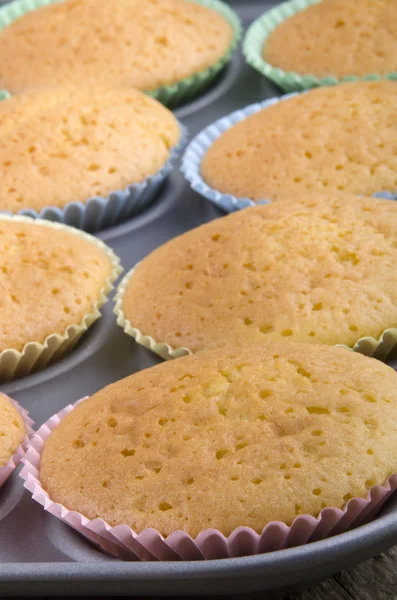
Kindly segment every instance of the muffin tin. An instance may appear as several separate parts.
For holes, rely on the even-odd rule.
[[[338,570],[373,556],[397,543],[397,499],[391,502],[373,522],[339,536],[305,546],[257,556],[215,561],[142,563],[138,562],[121,562],[102,553],[71,529],[46,513],[23,489],[22,481],[15,473],[0,490],[0,595],[110,595],[191,595],[240,594],[264,590],[261,598],[277,597],[326,577]],[[1,390],[15,399],[28,409],[37,426],[70,403],[138,370],[157,364],[161,359],[137,344],[117,326],[112,303],[108,302],[103,309],[103,318],[95,323],[71,355],[43,371],[1,386]],[[124,269],[128,270],[154,248],[174,236],[223,214],[211,202],[192,192],[180,173],[175,171],[164,186],[158,197],[148,209],[128,222],[104,231],[98,235],[120,256]],[[176,111],[176,116],[187,126],[192,136],[218,118],[242,106],[282,93],[244,63],[241,54],[237,54],[227,70],[205,94]],[[248,0],[231,0],[230,4],[241,16],[246,26],[276,2]]]

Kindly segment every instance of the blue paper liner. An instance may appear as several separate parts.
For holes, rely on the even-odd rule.
[[[208,199],[224,211],[229,213],[259,204],[266,204],[272,201],[268,197],[255,201],[248,197],[237,197],[231,194],[225,194],[208,185],[201,175],[201,166],[204,156],[216,139],[220,137],[224,132],[249,116],[280,102],[298,95],[298,91],[278,97],[274,97],[258,103],[253,104],[233,112],[219,119],[200,132],[188,145],[181,161],[181,170],[193,190]],[[372,195],[376,197],[397,200],[397,193],[382,191]],[[309,93],[305,91],[300,93]]]
[[[49,206],[44,208],[39,212],[33,209],[25,208],[15,213],[0,210],[0,214],[15,214],[57,222],[89,232],[94,233],[122,222],[136,215],[149,205],[155,198],[160,188],[174,167],[187,142],[188,132],[187,128],[178,121],[180,132],[180,139],[177,145],[172,148],[168,159],[162,168],[154,174],[149,176],[139,183],[129,185],[123,190],[112,191],[107,197],[95,196],[90,198],[86,201],[75,201],[68,203],[63,207]],[[0,91],[0,101],[9,97],[8,92]]]

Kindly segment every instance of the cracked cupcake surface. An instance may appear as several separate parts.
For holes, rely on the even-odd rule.
[[[330,76],[340,77],[351,76],[363,76],[371,74],[385,75],[397,71],[397,6],[395,0],[360,0],[359,4],[354,0],[322,0],[289,18],[284,21],[271,32],[263,47],[263,57],[272,66],[303,75],[313,75],[319,78]]]
[[[389,81],[347,83],[333,87],[323,87],[279,102],[251,115],[224,132],[210,147],[202,159],[201,174],[207,185],[223,193],[254,200],[275,199],[279,193],[290,193],[340,191],[368,196],[381,191],[397,192],[397,142],[395,136],[395,116],[397,109],[397,82]]]
[[[397,204],[393,201],[337,194],[285,198],[271,204],[252,207],[213,221],[184,234],[159,247],[139,264],[129,281],[122,302],[122,309],[131,326],[157,341],[167,343],[174,347],[186,347],[194,352],[217,347],[233,346],[288,337],[299,342],[354,345],[360,338],[367,336],[378,338],[385,329],[397,327],[397,293],[395,282],[397,263]]]
[[[365,497],[372,486],[383,483],[397,467],[395,440],[397,433],[397,376],[393,369],[375,360],[341,349],[317,345],[302,345],[284,341],[232,351],[212,351],[171,361],[142,371],[109,386],[84,401],[62,419],[45,442],[40,465],[40,481],[52,500],[91,519],[102,518],[111,525],[126,524],[138,533],[149,526],[166,536],[176,530],[184,530],[193,537],[210,526],[228,536],[237,526],[250,526],[259,533],[269,521],[280,520],[289,525],[300,514],[317,515],[326,506],[341,508],[351,497]]]
[[[180,136],[180,128],[173,114],[155,100],[134,89],[103,89],[66,87],[25,93],[0,102],[0,210],[16,212],[24,208],[33,209],[37,211],[49,206],[64,207],[68,202],[80,201],[84,202],[95,196],[106,196],[113,191],[125,189],[129,184],[139,183],[162,168],[170,156],[170,149],[178,143]]]
[[[0,32],[0,86],[14,92],[49,85],[61,85],[72,82],[78,85],[89,81],[97,83],[119,84],[149,90],[174,83],[202,71],[215,64],[226,55],[233,40],[233,29],[226,19],[210,8],[185,0],[119,0],[113,3],[106,0],[68,0],[63,2],[51,4],[25,14]]]
[[[25,425],[21,415],[14,405],[6,395],[0,393],[0,468],[6,466],[8,462],[23,441],[26,431]]]

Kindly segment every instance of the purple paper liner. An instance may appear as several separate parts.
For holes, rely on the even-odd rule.
[[[24,466],[20,474],[24,482],[24,487],[30,491],[34,500],[40,503],[47,511],[75,529],[105,552],[124,560],[137,561],[135,560],[149,561],[210,560],[246,556],[285,549],[320,540],[358,526],[374,518],[385,502],[397,488],[397,474],[392,474],[383,485],[374,486],[369,491],[366,498],[353,498],[342,508],[324,508],[317,518],[309,515],[298,515],[290,527],[281,522],[273,521],[267,524],[260,534],[248,527],[237,527],[227,538],[217,529],[204,529],[194,539],[184,531],[178,530],[173,532],[165,538],[156,529],[148,528],[139,533],[134,532],[129,526],[122,524],[113,527],[100,518],[90,520],[79,512],[71,511],[61,504],[53,501],[40,483],[40,458],[45,441],[64,416],[73,410],[85,397],[56,414],[40,427],[32,439],[23,460]]]

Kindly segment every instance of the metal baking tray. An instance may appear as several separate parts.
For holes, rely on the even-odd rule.
[[[261,598],[277,597],[313,583],[355,563],[373,556],[397,544],[397,499],[386,507],[375,521],[350,532],[301,547],[250,557],[214,561],[141,563],[120,561],[103,554],[73,530],[45,512],[24,490],[22,481],[15,473],[0,491],[0,595],[46,596],[99,595],[103,596],[190,595],[246,594],[262,590]],[[112,303],[108,301],[103,310],[103,317],[89,331],[71,355],[43,371],[2,386],[3,391],[16,399],[29,410],[37,426],[68,404],[132,373],[161,362],[156,356],[138,345],[117,326]],[[102,232],[99,237],[109,244],[121,258],[123,266],[127,270],[163,242],[206,221],[222,217],[222,213],[209,202],[191,191],[177,169],[172,175],[155,202],[144,212],[130,221]],[[221,116],[246,105],[279,94],[279,90],[245,64],[241,54],[237,53],[232,62],[213,87],[198,99],[176,110],[176,115],[188,126],[191,136]],[[245,26],[277,2],[246,0],[231,0],[230,4],[240,14]]]

